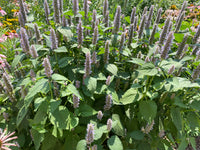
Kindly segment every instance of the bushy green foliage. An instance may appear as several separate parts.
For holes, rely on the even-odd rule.
[[[27,22],[21,24],[19,33],[21,37],[15,50],[16,56],[10,61],[10,65],[2,66],[1,75],[0,113],[5,115],[0,117],[0,128],[6,128],[10,131],[15,130],[18,137],[17,141],[22,149],[40,149],[45,150],[58,149],[83,150],[87,149],[112,150],[135,149],[139,150],[160,149],[178,149],[183,150],[190,144],[195,149],[195,137],[199,136],[200,120],[199,116],[200,104],[200,83],[199,74],[200,70],[199,41],[193,37],[199,38],[200,25],[195,33],[190,30],[190,25],[183,21],[180,29],[174,33],[178,20],[169,18],[165,23],[159,23],[153,36],[152,31],[156,20],[149,17],[149,9],[136,21],[131,36],[130,29],[130,14],[125,16],[120,15],[121,7],[115,8],[109,0],[109,27],[105,26],[106,18],[103,14],[103,9],[98,10],[95,17],[92,4],[86,19],[82,2],[79,6],[78,14],[74,15],[73,4],[69,3],[70,9],[64,10],[59,19],[63,18],[61,23],[55,23],[55,18],[59,16],[54,10],[58,8],[49,4],[51,14],[47,17],[44,10],[36,10],[34,6],[27,14]],[[179,56],[177,52],[180,46],[184,47]],[[150,27],[146,26],[149,18]],[[153,44],[148,44],[151,39]],[[155,17],[158,12],[154,12]],[[128,40],[132,35],[132,40]],[[188,37],[184,38],[187,33]]]

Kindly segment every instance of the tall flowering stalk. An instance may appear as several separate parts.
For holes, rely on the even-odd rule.
[[[80,45],[81,47],[83,40],[83,31],[82,22],[80,21],[77,27],[77,31],[78,37],[77,38],[79,47]]]
[[[58,0],[53,0],[53,4],[54,14],[54,18],[55,22],[59,24],[60,22],[60,1]]]
[[[79,10],[79,5],[78,7],[79,3],[78,0],[72,0],[73,4],[73,8],[74,16],[76,16],[77,15]]]
[[[73,95],[73,106],[74,108],[78,108],[79,106],[79,100],[80,102],[78,95],[77,97],[74,93]]]
[[[36,44],[42,44],[41,39],[40,31],[37,24],[35,22],[34,25],[34,29],[36,37]]]
[[[89,18],[88,17],[88,13],[89,9],[88,0],[84,0],[84,3],[83,8],[85,13],[84,16],[85,14],[85,19]]]
[[[120,20],[121,12],[121,7],[119,6],[118,5],[117,10],[115,14],[114,23],[113,21],[114,26],[113,31],[114,35],[115,33],[116,35],[119,30],[121,23],[121,18]]]
[[[7,73],[3,73],[3,80],[5,87],[9,93],[12,93],[13,91],[13,87],[11,83],[10,79]]]
[[[62,25],[63,27],[67,27],[68,23],[67,19],[66,18],[64,14],[62,17]]]
[[[107,11],[104,19],[105,27],[109,27],[109,11]]]
[[[153,44],[154,36],[156,32],[157,28],[158,25],[156,24],[154,24],[153,29],[151,35],[149,39],[149,45],[152,45]]]
[[[22,16],[21,12],[19,12],[18,17],[19,22],[20,26],[20,27],[24,27],[25,26],[25,22]]]
[[[92,61],[91,59],[92,63],[92,64],[96,64],[97,62],[97,54],[95,50],[92,54]]]
[[[170,75],[174,72],[175,68],[175,66],[173,64],[169,70],[168,71],[169,76]]]
[[[62,15],[63,11],[63,0],[59,0],[59,4],[60,16]]]
[[[102,111],[98,111],[97,118],[97,119],[101,120],[103,116],[103,115]]]
[[[170,21],[167,33],[168,35],[170,31],[172,31],[173,24],[172,21]]]
[[[36,81],[36,75],[33,69],[31,69],[30,72],[30,76],[33,82]]]
[[[94,125],[91,123],[87,125],[87,131],[86,138],[86,142],[87,144],[91,144],[94,140]]]
[[[136,7],[133,7],[131,14],[130,23],[131,24],[135,23],[134,22],[136,11]]]
[[[138,16],[136,16],[134,20],[134,28],[133,26],[134,30],[133,35],[134,37],[136,33],[135,33],[137,30],[138,18]]]
[[[97,19],[96,17],[97,13],[97,12],[94,8],[92,18],[92,30],[94,31],[95,26]]]
[[[134,24],[132,24],[130,25],[129,34],[128,44],[129,46],[132,42],[132,40],[134,32]]]
[[[110,85],[111,77],[110,75],[109,75],[106,80],[106,85],[109,86]]]
[[[90,52],[88,52],[86,53],[85,66],[85,70],[84,68],[85,72],[84,77],[86,78],[90,76],[91,72],[91,59]]]
[[[19,0],[19,3],[21,16],[25,23],[27,22],[26,13],[25,9],[24,0]]]
[[[159,43],[161,46],[164,42],[167,35],[167,34],[171,20],[171,19],[172,18],[168,17],[165,22],[165,24],[162,31],[160,35]]]
[[[106,41],[105,46],[104,59],[104,63],[107,64],[109,60],[109,41]]]
[[[110,94],[106,96],[106,101],[104,106],[104,110],[109,110],[111,108],[112,104],[112,94],[111,96]]]
[[[200,72],[200,63],[195,70],[193,72],[192,77],[194,81],[196,79],[199,78]]]
[[[92,44],[95,45],[97,44],[98,36],[98,27],[97,25],[94,29],[93,39]]]
[[[123,32],[121,36],[120,46],[119,49],[121,53],[122,51],[124,46],[126,34],[126,32]]]
[[[176,20],[176,23],[175,25],[176,27],[181,17],[182,13],[183,12],[184,12],[187,6],[187,1],[184,1],[183,5],[182,6],[181,10]]]
[[[109,118],[107,121],[107,130],[110,132],[112,128],[112,119]]]
[[[147,11],[147,6],[145,6],[143,11],[142,16],[146,15]]]
[[[175,57],[179,59],[182,53],[187,41],[189,35],[187,34],[186,34],[183,39],[179,46]]]
[[[195,46],[192,51],[191,54],[192,55],[196,55],[197,52],[200,48],[200,47],[196,46]]]
[[[153,14],[154,6],[153,4],[150,8],[149,15],[148,15],[145,28],[148,29],[151,25],[151,21]]]
[[[58,48],[58,40],[54,29],[52,27],[50,30],[50,34],[51,46],[52,51],[53,50]]]
[[[50,63],[48,58],[44,58],[43,63],[43,65],[45,69],[45,73],[48,78],[50,78],[52,73],[54,72],[52,71]]]
[[[3,150],[10,150],[12,149],[7,146],[17,146],[17,144],[15,143],[7,143],[18,138],[17,136],[12,136],[16,133],[15,132],[9,133],[11,132],[6,133],[7,131],[7,129],[4,129],[4,132],[1,128],[0,131],[0,149]]]
[[[185,16],[185,12],[182,12],[178,21],[176,25],[175,32],[178,32],[181,26],[182,22],[183,21]]]
[[[21,43],[23,51],[29,53],[30,52],[30,48],[28,36],[25,28],[21,28],[20,32],[21,38]]]
[[[200,25],[198,25],[196,33],[193,38],[192,42],[194,43],[192,44],[196,44],[198,39],[200,35]]]
[[[50,12],[49,5],[47,1],[48,0],[44,0],[44,7],[46,20],[47,24],[51,24],[49,22],[49,18]]]
[[[168,53],[171,47],[172,42],[174,37],[174,32],[172,31],[171,30],[164,45],[161,53],[161,57],[162,59],[166,59],[168,57]]]
[[[155,22],[157,24],[159,24],[161,16],[162,11],[162,7],[161,9],[160,7],[157,13],[157,16]]]
[[[146,14],[145,13],[142,17],[139,28],[138,35],[138,39],[141,39],[143,34],[143,32],[145,25],[146,18]]]
[[[38,57],[38,54],[34,45],[32,45],[30,49],[31,56],[35,59]]]
[[[104,19],[108,10],[109,5],[108,0],[104,0],[103,7],[103,13]]]

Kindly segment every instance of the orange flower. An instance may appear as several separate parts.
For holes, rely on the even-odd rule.
[[[10,31],[13,33],[16,33],[16,31],[14,30]]]
[[[176,5],[171,5],[170,9],[174,10],[177,9]]]

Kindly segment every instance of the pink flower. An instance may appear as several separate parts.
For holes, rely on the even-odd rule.
[[[3,25],[0,21],[0,27],[3,26]]]
[[[12,150],[8,147],[11,146],[17,146],[17,144],[13,143],[7,143],[10,141],[19,138],[16,136],[12,137],[10,137],[16,133],[14,132],[10,133],[10,131],[7,135],[6,133],[7,129],[6,130],[5,128],[3,133],[2,129],[0,129],[0,149],[3,150]]]
[[[0,6],[0,12],[2,16],[6,15],[7,13],[3,10],[2,9]]]
[[[5,55],[1,54],[0,53],[0,57],[3,58],[7,58]]]
[[[0,43],[4,42],[5,40],[2,38],[0,38]]]

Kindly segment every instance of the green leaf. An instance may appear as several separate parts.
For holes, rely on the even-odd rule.
[[[108,132],[107,129],[107,125],[101,125],[101,126],[97,128],[97,125],[95,125],[94,130],[94,134],[95,132],[94,136],[94,140],[97,140],[101,138],[103,134],[103,133],[107,133]]]
[[[56,81],[67,81],[68,80],[65,76],[58,74],[54,73],[52,76],[52,79]]]
[[[57,100],[51,99],[50,102],[50,108],[49,108],[51,113],[53,113],[59,106],[61,102],[61,100]]]
[[[83,49],[82,47],[82,52],[86,53],[85,54],[91,51],[90,50],[90,49],[84,47]]]
[[[87,140],[82,140],[80,141],[79,141],[77,145],[76,150],[86,150],[86,144],[87,146],[86,141]]]
[[[59,60],[58,61],[59,67],[62,68],[66,67],[67,65],[71,63],[71,60],[72,62],[74,58],[70,57],[64,57]]]
[[[145,64],[145,61],[142,60],[137,58],[131,58],[133,59],[126,61],[128,62],[136,64],[141,65]]]
[[[107,144],[110,150],[123,150],[123,146],[121,141],[118,137],[118,136],[115,135],[113,136],[112,137],[108,139]]]
[[[106,69],[111,73],[116,76],[118,71],[118,69],[116,65],[112,64],[108,64],[107,66],[106,64]]]
[[[29,14],[27,17],[27,22],[33,22],[34,20],[34,14]]]
[[[63,47],[60,47],[56,49],[52,50],[57,53],[68,52],[65,46],[61,46]]]
[[[62,34],[69,39],[71,39],[72,36],[73,38],[73,34],[70,28],[64,27],[60,27],[62,28],[58,28],[58,31]]]
[[[35,147],[36,150],[38,150],[40,148],[40,144],[44,139],[44,134],[39,133],[37,130],[33,129],[31,129],[31,134],[32,134]]]
[[[130,133],[130,137],[136,140],[143,140],[144,136],[144,133],[143,132],[138,130],[139,131],[134,131]]]
[[[145,65],[144,63],[140,69],[138,69],[138,72],[142,74],[143,75],[153,76],[157,74],[158,72],[158,71],[154,65],[155,64],[149,63],[145,63]]]
[[[28,111],[28,107],[27,109],[24,105],[19,111],[18,115],[17,116],[17,120],[16,123],[18,127],[26,115]]]
[[[38,80],[35,85],[31,88],[30,89],[30,90],[25,98],[24,103],[26,107],[27,108],[28,108],[34,97],[37,93],[41,92],[41,90],[42,90],[48,86],[49,86],[48,79],[40,79],[42,80]]]
[[[45,101],[46,98],[38,97],[40,98],[36,98],[34,102],[34,109],[35,107],[34,111],[38,111],[37,110],[41,104]]]
[[[134,49],[138,47],[139,45],[136,43],[131,43],[131,47]]]
[[[179,129],[179,131],[182,130],[182,117],[180,111],[180,109],[178,108],[171,108],[171,115],[172,121],[176,127],[178,131]]]
[[[97,111],[93,109],[93,108],[86,104],[83,104],[79,106],[79,111],[81,116],[86,117],[92,116],[98,113],[97,112]]]
[[[148,122],[152,121],[156,116],[157,110],[157,106],[155,102],[153,101],[140,101],[139,106],[139,111],[142,117]]]
[[[196,100],[192,101],[192,103],[190,105],[190,107],[196,110],[200,111],[200,100]]]
[[[74,85],[73,84],[69,84],[67,87],[67,88],[70,92],[74,94],[80,98],[81,98],[81,97],[78,91]]]
[[[124,129],[122,124],[120,120],[120,116],[118,114],[113,114],[112,116],[112,120],[113,122],[116,121],[118,122],[116,124],[113,128],[114,133],[120,136],[124,136]]]
[[[195,114],[197,113],[191,112],[190,111],[187,115],[187,119],[189,123],[189,125],[192,131],[194,132],[196,131],[194,130],[199,131],[200,126],[200,122],[199,117]]]
[[[13,67],[11,68],[15,68],[19,62],[23,62],[22,61],[25,56],[25,54],[21,54],[16,56],[15,56],[11,66]]]
[[[61,129],[67,129],[68,127],[68,121],[69,115],[70,115],[68,110],[67,108],[63,106],[59,106],[54,112],[50,114],[50,119],[51,123]]]
[[[90,78],[87,78],[83,81],[85,81],[85,84],[89,91],[93,93],[96,89],[97,87],[97,79],[92,77],[88,77]]]
[[[125,105],[132,103],[138,100],[139,100],[139,95],[137,91],[137,89],[131,88],[130,89],[126,91],[120,100],[121,103]]]

